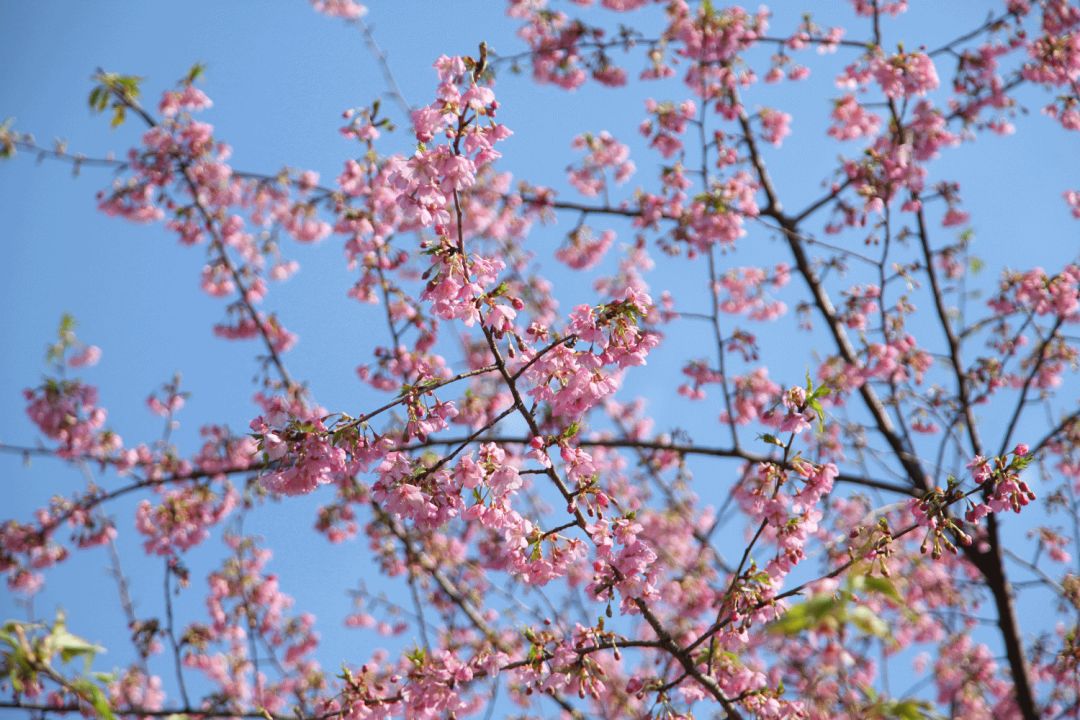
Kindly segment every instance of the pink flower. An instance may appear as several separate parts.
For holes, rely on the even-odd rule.
[[[871,60],[870,69],[885,95],[890,98],[898,98],[925,95],[928,91],[938,88],[939,80],[933,62],[929,56],[922,52],[902,53],[888,57],[880,55]]]
[[[96,365],[99,361],[102,353],[99,347],[92,345],[86,345],[80,351],[68,358],[68,364],[73,367],[88,367]]]
[[[587,196],[597,196],[606,186],[606,171],[612,171],[616,182],[622,184],[635,172],[634,163],[629,160],[629,147],[616,141],[606,130],[596,135],[585,133],[574,138],[572,145],[575,149],[587,149],[590,153],[583,159],[580,167],[571,166],[567,168],[569,181],[578,191]]]
[[[783,139],[790,133],[791,114],[785,113],[767,108],[763,108],[759,113],[763,127],[762,137],[768,142],[778,147],[782,144]]]
[[[961,225],[967,222],[969,218],[969,214],[950,207],[943,218],[942,225],[945,227],[949,227]]]
[[[1071,211],[1073,217],[1080,219],[1080,191],[1070,190],[1062,194]]]
[[[341,18],[347,20],[354,20],[362,17],[367,13],[367,8],[354,0],[311,0],[312,5],[315,10],[328,16]]]
[[[561,247],[555,253],[555,257],[571,268],[582,270],[591,268],[598,264],[611,245],[616,235],[613,230],[604,230],[598,237],[594,237],[591,229],[586,226],[580,226],[568,236],[569,244]]]

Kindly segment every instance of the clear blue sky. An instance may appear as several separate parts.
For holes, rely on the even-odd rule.
[[[335,178],[352,147],[337,135],[342,109],[370,103],[385,88],[358,31],[315,13],[301,0],[255,3],[188,0],[182,3],[37,1],[0,3],[0,113],[45,143],[58,136],[86,155],[122,154],[142,131],[131,123],[116,131],[87,111],[86,98],[95,67],[143,76],[146,95],[154,98],[200,60],[208,66],[204,88],[216,104],[203,117],[234,147],[234,167],[271,173],[284,165],[321,171],[324,179]],[[182,247],[160,226],[137,226],[97,213],[94,194],[110,182],[109,172],[90,168],[72,180],[69,166],[22,157],[0,165],[0,339],[0,442],[33,444],[37,437],[25,416],[21,389],[40,382],[44,347],[63,312],[76,314],[81,338],[104,348],[102,363],[84,376],[100,386],[110,425],[131,443],[156,439],[161,426],[143,405],[147,394],[180,370],[191,397],[175,439],[184,451],[194,451],[201,422],[226,422],[242,432],[251,416],[255,344],[222,342],[210,334],[224,304],[199,292],[202,250]],[[1060,192],[1080,186],[1075,162],[1080,144],[1037,113],[1041,93],[1028,92],[1033,115],[1017,119],[1017,137],[991,138],[946,154],[932,169],[934,179],[959,177],[988,274],[1009,266],[1059,265],[1079,248],[1077,224],[1069,218]],[[344,297],[353,277],[345,268],[339,238],[332,237],[316,247],[288,247],[303,269],[291,282],[273,287],[268,304],[301,339],[286,359],[294,375],[309,381],[319,402],[334,410],[360,411],[378,399],[355,378],[354,367],[368,359],[369,337],[383,332],[381,315]],[[563,189],[570,139],[580,131],[608,129],[634,149],[641,183],[655,158],[644,150],[636,132],[648,94],[664,100],[685,97],[674,83],[618,92],[591,86],[573,95],[506,74],[497,85],[504,123],[514,131],[500,166],[530,180]],[[290,500],[255,514],[244,529],[268,536],[283,588],[321,618],[324,664],[330,671],[373,638],[337,630],[350,604],[343,590],[365,571],[365,542],[330,549],[310,532],[317,496]],[[520,50],[513,23],[493,0],[372,2],[369,18],[407,97],[413,104],[428,103],[435,83],[430,63],[439,55],[473,53],[481,40],[507,53]],[[804,56],[814,73],[809,83],[755,89],[747,103],[779,107],[795,115],[794,132],[782,150],[769,153],[770,167],[790,208],[815,198],[839,146],[822,140],[833,79],[847,55],[843,52],[823,62],[813,51]],[[122,619],[101,551],[53,570],[34,610],[41,616],[66,603],[73,630],[117,646],[104,665],[125,659]],[[84,483],[78,472],[46,459],[24,469],[19,459],[1,455],[3,517],[24,517],[53,493],[74,491]],[[913,14],[885,28],[894,41],[915,30],[928,45],[943,41],[981,22],[990,4],[916,2]],[[154,614],[160,606],[161,563],[134,550],[133,501],[116,503],[124,562],[141,613]],[[693,327],[673,331],[671,352],[660,353],[647,371],[634,376],[630,388],[663,382],[674,388],[686,342],[700,344]],[[789,336],[783,323],[759,332],[773,376],[797,383],[808,359],[784,352]],[[758,227],[724,260],[736,266],[787,260],[783,248]],[[692,408],[673,395],[651,402],[658,430],[715,416],[716,407]],[[796,25],[801,4],[778,2],[773,28],[780,35]],[[541,229],[533,236],[543,263],[568,226]],[[558,272],[557,287],[569,306],[589,297]],[[200,592],[188,592],[179,609],[189,620],[203,615]],[[839,12],[820,21],[849,24],[851,36],[863,37],[866,23]],[[681,266],[668,263],[652,277],[658,290],[680,277]],[[218,547],[213,542],[192,554],[191,566],[205,569]],[[409,151],[410,137],[399,131],[383,144],[384,151]],[[0,617],[24,613],[0,590]],[[1065,396],[1078,394],[1074,375]]]

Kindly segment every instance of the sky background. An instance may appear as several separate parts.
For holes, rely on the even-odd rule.
[[[232,144],[234,168],[272,173],[284,166],[316,170],[330,183],[355,147],[338,135],[342,110],[366,104],[384,92],[383,80],[357,29],[315,13],[301,0],[256,3],[189,0],[183,3],[0,1],[0,118],[14,117],[16,130],[32,132],[43,145],[58,137],[86,156],[121,155],[137,141],[142,129],[130,122],[114,132],[86,106],[95,68],[142,76],[148,106],[199,60],[208,66],[202,87],[216,104],[199,118],[213,124],[218,138]],[[129,443],[151,442],[161,434],[161,420],[147,411],[144,398],[179,371],[191,395],[174,438],[184,452],[195,451],[202,422],[221,422],[243,432],[252,416],[256,344],[216,340],[210,329],[222,316],[223,303],[198,290],[204,250],[180,246],[162,227],[136,225],[98,213],[94,194],[112,181],[108,170],[86,168],[73,180],[70,166],[22,155],[0,167],[0,443],[32,445],[39,439],[25,415],[21,390],[41,382],[44,350],[64,312],[77,316],[79,338],[104,348],[101,364],[81,375],[98,386],[110,423]],[[1080,186],[1076,166],[1080,143],[1038,113],[1043,94],[1031,88],[1021,95],[1033,112],[1018,119],[1015,137],[984,136],[978,143],[947,152],[931,169],[931,179],[959,179],[989,281],[1003,267],[1061,266],[1080,246],[1061,193]],[[301,339],[286,358],[293,376],[306,379],[323,406],[357,413],[380,399],[356,379],[355,366],[368,361],[372,338],[384,335],[381,309],[358,305],[344,296],[355,276],[344,267],[341,239],[334,236],[311,248],[287,243],[286,252],[302,264],[299,276],[272,287],[268,304]],[[499,168],[572,195],[564,180],[574,134],[607,129],[631,147],[640,170],[617,197],[626,197],[657,162],[637,134],[645,98],[683,99],[678,82],[613,91],[591,84],[571,94],[506,73],[496,85],[501,121],[516,133],[503,146]],[[254,514],[244,531],[266,535],[276,555],[270,566],[299,607],[320,616],[321,658],[332,671],[342,658],[361,659],[382,640],[355,631],[338,632],[351,601],[343,590],[366,570],[366,542],[331,547],[311,532],[314,509],[326,496],[291,499]],[[502,53],[517,53],[516,23],[492,0],[370,2],[369,20],[410,103],[429,103],[436,83],[431,63],[439,54],[474,54],[481,39]],[[796,57],[814,72],[809,82],[754,88],[746,103],[778,107],[794,115],[793,134],[780,150],[767,149],[766,157],[788,209],[801,207],[821,194],[821,181],[842,148],[824,137],[835,75],[854,52],[821,58],[811,50]],[[124,623],[102,549],[53,569],[33,611],[48,618],[62,604],[74,631],[116,647],[104,664],[125,662]],[[18,457],[0,455],[0,518],[26,516],[54,493],[71,493],[85,484],[79,472],[42,458],[25,468]],[[914,1],[911,14],[884,26],[890,42],[914,36],[932,47],[978,25],[997,4]],[[155,614],[160,606],[161,561],[135,549],[131,499],[115,503],[123,562],[141,615]],[[680,326],[627,390],[676,384],[688,342],[711,355],[696,326]],[[530,237],[565,309],[594,298],[586,282],[554,266],[549,257],[575,218],[563,218],[560,226],[539,229]],[[799,383],[811,355],[790,353],[794,314],[758,332],[772,377]],[[653,394],[649,408],[659,430],[715,418],[717,399],[694,407],[673,392]],[[771,234],[754,225],[722,267],[781,262],[788,255]],[[867,36],[866,20],[854,20],[844,3],[816,3],[821,24],[844,24],[855,39]],[[178,611],[185,620],[202,618],[202,576],[195,572],[195,588],[180,599]],[[803,3],[775,2],[774,35],[796,27]],[[663,262],[650,279],[657,289],[684,282],[686,264]],[[205,571],[220,552],[216,541],[194,550],[188,564]],[[725,481],[707,486],[720,465],[702,469],[702,496],[721,499]],[[384,152],[409,152],[413,139],[402,130],[383,140]],[[0,589],[0,617],[26,615],[10,595]],[[704,308],[704,294],[687,286],[686,305]],[[1077,398],[1076,375],[1068,376],[1062,398]],[[695,434],[703,444],[720,444],[712,429]],[[613,224],[622,243],[632,239],[625,226]],[[801,288],[795,280],[781,299],[793,299]],[[597,273],[609,272],[618,256],[614,251]],[[756,68],[767,70],[766,54],[758,52]],[[1022,427],[1040,436],[1038,422]]]

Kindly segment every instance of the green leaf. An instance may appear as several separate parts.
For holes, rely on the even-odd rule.
[[[875,613],[867,607],[861,605],[853,608],[847,612],[847,618],[853,625],[866,634],[881,638],[887,638],[891,637],[888,624]]]
[[[815,398],[811,398],[806,404],[817,414],[819,431],[824,431],[824,422],[825,414],[821,403]]]
[[[68,335],[74,332],[76,325],[76,321],[73,315],[69,313],[64,313],[61,317],[60,324],[58,330],[58,334],[61,339],[66,339]]]
[[[769,626],[771,632],[789,635],[794,635],[818,627],[823,624],[839,625],[846,601],[843,597],[838,597],[821,593],[804,602],[792,607],[780,618]]]
[[[842,591],[837,594],[819,594],[800,604],[793,606],[780,618],[768,627],[771,632],[789,635],[794,635],[824,626],[833,629],[849,623],[853,625],[863,633],[882,638],[891,638],[888,624],[869,608],[861,605],[851,606],[855,596],[850,591]],[[877,578],[864,578],[860,576],[852,584],[855,588],[866,587],[867,580],[875,586]],[[888,588],[884,591],[889,594]],[[896,592],[894,587],[891,592]]]
[[[865,589],[885,596],[902,606],[905,602],[894,584],[889,578],[877,576],[858,576],[857,579]]]
[[[927,701],[911,699],[894,701],[879,701],[864,709],[867,718],[878,718],[882,720],[934,720],[940,716],[934,712],[931,704]]]
[[[1017,471],[1021,471],[1027,468],[1031,464],[1034,458],[1029,454],[1022,456],[1016,455],[1011,462],[1012,467]]]
[[[64,630],[60,634],[54,633],[51,638],[53,645],[60,654],[61,660],[66,663],[77,657],[84,656],[91,661],[96,654],[104,652],[104,648],[89,642]]]
[[[13,623],[9,622],[4,625],[4,629],[0,631],[0,640],[8,645],[13,649],[17,649],[18,645],[16,640],[9,630],[9,628]]]
[[[41,639],[38,653],[42,662],[48,663],[54,655],[59,654],[62,662],[66,663],[78,657],[85,658],[87,672],[94,657],[100,653],[104,653],[105,649],[69,632],[66,626],[66,619],[63,611],[58,611],[52,627],[48,635]]]
[[[407,658],[416,665],[423,665],[426,659],[426,652],[424,648],[418,647],[406,655]]]
[[[206,67],[203,63],[197,61],[190,69],[185,79],[186,83],[190,85],[199,79],[204,75]]]
[[[71,685],[80,695],[90,702],[102,720],[115,720],[115,716],[108,700],[102,688],[86,679],[79,679],[72,682]]]

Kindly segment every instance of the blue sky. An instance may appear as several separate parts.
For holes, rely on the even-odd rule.
[[[136,142],[141,129],[130,123],[115,131],[86,108],[89,79],[96,68],[144,76],[145,94],[153,99],[200,60],[208,65],[203,88],[216,104],[203,116],[234,149],[234,167],[271,173],[283,166],[319,170],[325,181],[334,178],[353,147],[337,134],[342,109],[367,104],[385,90],[379,72],[356,29],[316,14],[301,0],[266,3],[196,0],[174,3],[36,1],[0,4],[0,113],[45,144],[59,136],[90,157],[122,153]],[[75,180],[69,166],[22,157],[0,165],[0,251],[6,260],[0,271],[0,443],[33,444],[37,438],[25,416],[21,389],[40,382],[44,349],[64,311],[77,316],[80,338],[104,348],[102,363],[84,376],[98,385],[112,425],[130,442],[151,441],[161,433],[160,421],[145,409],[145,396],[179,371],[191,396],[175,437],[182,450],[194,451],[202,422],[225,422],[242,431],[251,417],[255,345],[216,340],[209,329],[221,318],[222,303],[199,292],[202,250],[182,247],[162,227],[134,225],[99,214],[94,195],[111,181],[110,172],[88,168]],[[1080,144],[1038,113],[1042,93],[1027,91],[1031,115],[1018,118],[1016,137],[989,137],[946,154],[932,166],[932,179],[959,178],[988,276],[1005,267],[1054,266],[1077,254],[1077,227],[1061,200],[1061,191],[1080,186],[1075,164]],[[309,381],[318,400],[333,410],[361,411],[379,399],[355,378],[354,367],[368,359],[372,336],[383,334],[381,314],[344,297],[353,277],[346,269],[338,237],[315,247],[288,247],[303,268],[297,278],[273,288],[268,303],[301,338],[286,360],[294,375]],[[514,131],[499,167],[536,182],[566,190],[564,172],[574,134],[606,129],[631,146],[640,171],[624,190],[653,181],[647,172],[655,162],[636,134],[645,96],[677,100],[685,96],[674,82],[621,92],[591,86],[571,94],[505,74],[496,85],[504,123]],[[363,543],[329,549],[309,531],[318,497],[275,504],[251,518],[244,527],[272,539],[274,569],[299,606],[325,618],[322,657],[330,669],[372,638],[336,630],[350,603],[343,590],[366,570]],[[513,21],[501,15],[490,0],[459,0],[442,3],[396,0],[371,3],[369,19],[410,102],[428,103],[435,85],[431,62],[440,54],[472,54],[481,40],[506,53],[520,50]],[[747,103],[778,107],[795,115],[793,134],[783,148],[766,156],[788,207],[799,207],[820,195],[820,182],[841,147],[822,141],[834,78],[848,53],[822,59],[811,51],[801,58],[815,72],[809,83],[755,88]],[[121,639],[123,625],[103,551],[50,571],[48,588],[35,602],[39,616],[65,604],[74,630],[98,640]],[[78,472],[43,458],[25,469],[18,458],[0,455],[5,516],[23,517],[55,492],[73,492],[84,483]],[[933,46],[981,22],[989,4],[916,2],[912,14],[885,28],[893,40],[915,34]],[[130,501],[112,508],[119,519],[124,565],[141,611],[151,615],[160,604],[161,562],[135,551]],[[627,386],[631,391],[664,382],[674,388],[685,349],[699,343],[697,327],[674,328],[667,347]],[[773,376],[798,383],[810,356],[787,353],[793,319],[758,331]],[[538,230],[532,237],[543,266],[551,269],[565,309],[590,298],[587,285],[553,267],[549,256],[572,220]],[[692,406],[670,392],[649,404],[659,429],[708,422],[717,408]],[[754,227],[724,263],[746,265],[787,260],[784,248],[766,232]],[[836,3],[818,21],[850,24],[850,36],[862,37],[867,29]],[[681,281],[687,265],[664,262],[652,277],[657,289]],[[797,25],[799,4],[776,2],[775,34]],[[199,592],[188,592],[179,607],[191,619],[203,616]],[[400,130],[385,141],[383,150],[408,152],[412,140]],[[190,565],[205,568],[218,551],[213,542],[193,553]],[[22,615],[8,594],[0,594],[0,615]],[[1070,375],[1063,397],[1077,397],[1076,377]],[[122,662],[122,644],[108,661]],[[705,300],[689,289],[688,303]],[[625,226],[612,225],[629,241]]]

